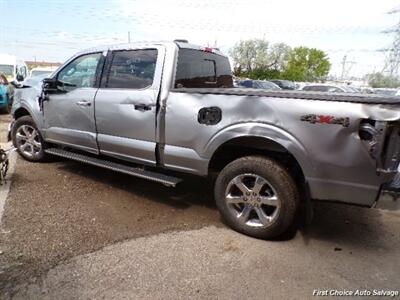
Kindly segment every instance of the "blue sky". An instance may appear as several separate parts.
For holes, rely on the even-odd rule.
[[[97,45],[126,42],[130,31],[131,41],[168,40],[179,38],[187,38],[190,42],[205,45],[217,45],[225,53],[240,39],[263,37],[272,42],[283,42],[293,46],[306,46],[319,48],[327,52],[333,64],[331,74],[340,75],[343,56],[347,54],[347,60],[355,63],[347,65],[349,75],[359,76],[372,71],[382,69],[384,54],[378,50],[390,46],[392,35],[382,33],[384,29],[392,28],[400,20],[400,14],[386,14],[392,9],[399,6],[400,2],[395,0],[365,1],[338,0],[334,1],[312,0],[295,1],[287,0],[274,1],[260,0],[166,0],[160,1],[140,0],[0,0],[0,52],[12,53],[27,60],[64,61],[79,50]]]

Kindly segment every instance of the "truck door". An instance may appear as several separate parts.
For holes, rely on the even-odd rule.
[[[96,139],[96,133],[94,115],[94,97],[98,89],[96,86],[96,79],[102,67],[103,53],[90,53],[78,57],[73,60],[58,72],[56,76],[57,80],[57,90],[48,95],[48,101],[43,101],[44,123],[44,136],[47,141],[60,143],[91,152],[97,153],[98,149]]]
[[[163,164],[168,168],[204,175],[208,173],[208,158],[202,156],[205,147],[215,134],[234,122],[238,121],[233,113],[229,114],[233,109],[238,110],[236,101],[232,101],[230,96],[222,97],[216,97],[198,94],[191,88],[201,88],[205,90],[214,88],[233,87],[232,77],[228,58],[219,54],[208,48],[202,50],[181,47],[179,50],[176,71],[174,89],[172,89],[168,96],[165,120],[165,142]]]
[[[101,153],[123,159],[152,165],[156,163],[155,149],[156,145],[156,108],[161,81],[164,56],[165,51],[163,47],[154,47],[148,48],[140,48],[116,50],[109,54],[101,85],[95,99],[95,109],[98,145]]]

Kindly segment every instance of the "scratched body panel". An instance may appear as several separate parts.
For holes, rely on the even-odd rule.
[[[240,136],[258,136],[276,141],[286,148],[299,162],[310,188],[312,198],[336,200],[360,204],[371,205],[374,201],[382,183],[388,180],[387,176],[377,174],[376,163],[359,137],[358,130],[362,119],[394,121],[400,119],[400,108],[396,105],[368,104],[348,102],[339,102],[328,100],[316,100],[222,94],[207,94],[191,92],[173,92],[169,94],[166,118],[166,144],[165,163],[171,167],[190,169],[194,172],[202,173],[207,172],[206,168],[195,169],[199,166],[204,168],[204,161],[209,161],[217,148],[229,139]],[[222,108],[222,121],[216,125],[208,126],[194,122],[200,107],[215,106]],[[186,160],[187,165],[183,165],[180,159],[184,152],[190,159]],[[305,120],[304,116],[313,116],[314,120]]]

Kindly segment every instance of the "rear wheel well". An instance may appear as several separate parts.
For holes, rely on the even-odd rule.
[[[14,113],[14,118],[15,120],[23,116],[30,115],[30,113],[24,108],[18,108]]]
[[[287,169],[301,190],[305,188],[305,178],[300,165],[294,156],[285,148],[277,142],[261,137],[240,137],[231,140],[223,144],[216,150],[211,159],[209,165],[209,174],[218,173],[229,163],[241,157],[253,155],[258,155],[268,157],[274,159],[286,169]]]

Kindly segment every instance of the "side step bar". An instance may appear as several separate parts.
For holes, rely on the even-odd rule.
[[[98,158],[72,152],[61,149],[55,148],[49,148],[44,151],[49,154],[69,159],[96,166],[122,173],[141,178],[161,183],[167,186],[175,187],[178,183],[182,181],[181,179],[174,177],[142,169],[129,166],[114,162],[108,161]]]

